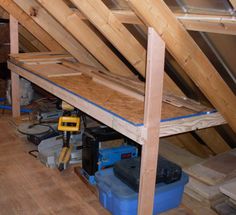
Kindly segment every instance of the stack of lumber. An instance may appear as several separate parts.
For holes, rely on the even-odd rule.
[[[203,161],[199,163],[184,169],[189,174],[190,178],[189,182],[186,187],[185,192],[192,197],[201,202],[208,205],[213,207],[215,210],[221,214],[228,214],[223,209],[217,209],[230,200],[227,196],[231,198],[232,206],[234,202],[235,204],[236,191],[236,149],[234,149],[229,151],[210,158]],[[231,188],[235,187],[234,189]]]
[[[214,208],[218,213],[223,215],[228,214],[236,214],[236,178],[234,178],[234,179],[224,184],[219,188],[222,194],[223,193],[226,197],[227,195],[227,199],[226,200],[215,205],[214,204]]]

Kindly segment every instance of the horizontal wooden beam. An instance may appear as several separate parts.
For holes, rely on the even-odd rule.
[[[175,14],[176,18],[180,21],[187,30],[198,31],[216,33],[234,35],[236,35],[236,21],[235,17],[231,16],[202,15],[196,14]]]
[[[234,16],[224,15],[226,16],[214,15],[190,14],[179,13],[175,13],[176,18],[180,21],[187,30],[198,31],[216,33],[227,34],[232,35],[236,35],[236,20]],[[113,15],[115,15],[118,20],[124,24],[131,24],[144,25],[144,24],[134,12],[129,10],[118,10],[114,9],[110,11],[112,11]],[[83,20],[87,18],[79,11],[75,9],[75,10]]]
[[[235,132],[236,132],[236,111],[235,113],[236,102],[235,95],[221,77],[209,60],[184,28],[178,21],[174,15],[168,7],[163,1],[147,0],[141,2],[138,0],[129,0],[130,5],[147,26],[153,27],[161,36],[166,43],[167,48],[171,54],[176,60],[186,73],[190,77],[206,96],[213,105],[219,111]]]

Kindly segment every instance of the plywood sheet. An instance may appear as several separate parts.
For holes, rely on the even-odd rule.
[[[78,76],[74,76],[66,77],[51,77],[47,79],[64,88],[90,101],[95,104],[105,108],[109,111],[113,112],[119,116],[137,124],[142,124],[143,122],[144,105],[143,102],[125,95],[93,81],[89,76],[83,75]],[[162,112],[162,119],[173,118],[192,114],[196,113],[194,111],[183,108],[179,108],[169,104],[163,103]],[[36,74],[45,77],[49,75],[48,65],[28,65],[24,67]],[[57,70],[63,70],[62,65],[57,64]],[[52,70],[56,72],[53,68],[55,65],[54,63],[50,68],[52,67]]]

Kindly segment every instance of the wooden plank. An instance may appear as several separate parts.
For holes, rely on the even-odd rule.
[[[43,29],[52,37],[59,43],[72,55],[78,60],[83,63],[84,63],[95,66],[99,68],[103,68],[103,67],[73,36],[69,33],[54,19],[34,0],[14,0],[15,3],[20,10],[23,15],[22,10],[27,14],[28,14],[27,18],[33,22],[35,22]],[[30,27],[26,28],[30,30]],[[31,12],[34,11],[34,13]],[[29,17],[30,15],[31,19]]]
[[[43,69],[41,65],[37,65],[33,66],[37,69],[37,67],[40,68],[40,75],[41,75],[46,78],[55,77],[65,77],[74,76],[81,75],[82,73],[68,68],[58,64],[50,64],[45,67]]]
[[[54,18],[60,22],[63,27],[64,27],[91,53],[111,72],[117,74],[133,77],[133,73],[129,69],[110,49],[106,44],[96,33],[91,30],[89,26],[84,23],[62,0],[57,0],[57,6],[55,9],[55,2],[52,0],[43,1],[45,0],[38,0],[39,3],[48,11],[52,14]]]
[[[230,147],[225,141],[219,134],[215,129],[211,128],[208,129],[198,130],[197,129],[196,133],[199,137],[203,139],[209,148],[216,154],[222,153],[227,151],[231,149]]]
[[[229,182],[230,183],[226,183],[219,188],[221,192],[228,196],[232,199],[236,201],[236,177],[234,180]]]
[[[214,33],[226,34],[231,35],[236,35],[236,21],[234,17],[235,16],[224,16],[216,15],[188,14],[181,14],[177,13],[176,15],[175,13],[176,18],[180,21],[187,30],[198,31]]]
[[[25,65],[19,67],[9,62],[9,68],[15,71],[23,77],[38,85],[44,89],[69,102],[76,103],[72,105],[77,107],[88,114],[93,114],[93,117],[96,118],[111,127],[119,129],[119,132],[127,134],[132,139],[143,145],[143,141],[140,135],[140,130],[143,124],[143,103],[135,99],[110,89],[102,85],[93,82],[91,78],[83,75],[74,77],[69,79],[64,77],[50,78],[43,79],[41,75],[41,69],[47,68],[48,64],[37,66],[39,69],[35,70],[35,65],[27,65],[28,70],[24,69]],[[160,136],[167,136],[194,130],[213,126],[225,123],[225,121],[219,113],[215,112],[206,112],[195,115],[195,112],[184,108],[179,108],[169,104],[163,103],[162,114],[162,118]],[[123,125],[123,120],[128,121],[126,126]],[[83,105],[87,108],[82,109]],[[33,53],[37,55],[40,53]]]
[[[210,158],[199,164],[197,164],[187,169],[186,170],[188,174],[209,185],[215,185],[222,182],[233,178],[236,177],[236,168],[235,164],[236,160],[236,150],[234,149],[229,151],[211,158]]]
[[[183,168],[186,168],[191,166],[202,162],[203,160],[203,159],[193,154],[185,149],[179,147],[169,142],[168,137],[166,141],[165,139],[167,138],[162,138],[160,144],[159,151],[160,155],[175,163],[179,165]]]
[[[12,93],[11,97],[12,103],[12,114],[15,118],[20,116],[20,79],[18,74],[12,71],[11,72],[11,83]],[[13,53],[18,53],[19,51],[19,43],[18,26],[18,22],[14,17],[10,15],[10,52]]]
[[[23,51],[28,52],[38,52],[39,50],[28,40],[21,34],[19,32],[19,49],[20,47],[23,48]]]
[[[231,90],[223,80],[207,58],[188,33],[178,21],[168,7],[163,1],[147,0],[141,2],[137,0],[128,0],[130,4],[140,17],[148,26],[152,26],[162,37],[165,42],[166,42],[167,48],[176,60],[183,68],[189,76],[202,91],[215,107],[223,116],[232,128],[236,132],[236,111],[235,113],[236,101],[235,96]]]
[[[144,145],[142,148],[141,166],[140,173],[139,198],[138,213],[139,215],[146,214],[152,214],[153,210],[155,189],[156,181],[156,176],[158,155],[159,145],[159,135],[161,115],[163,86],[164,70],[165,48],[165,44],[159,35],[155,31],[155,30],[149,27],[148,36],[147,70],[146,79],[145,106],[144,113]]]
[[[137,70],[145,78],[146,54],[146,50],[127,29],[106,6],[101,0],[72,0],[75,6],[84,14],[88,17],[89,21],[93,23],[96,27],[123,55]]]
[[[236,0],[229,0],[234,9],[235,11],[236,9]]]
[[[40,87],[65,101],[73,106],[77,107],[77,108],[101,122],[114,129],[133,140],[143,145],[143,140],[141,137],[141,132],[142,126],[137,126],[129,121],[127,121],[122,117],[109,110],[104,109],[101,105],[101,101],[97,105],[93,99],[91,103],[91,97],[88,99],[83,96],[89,94],[95,99],[102,99],[103,102],[107,103],[111,103],[112,107],[116,99],[110,101],[106,98],[110,98],[115,93],[111,91],[110,92],[106,89],[102,89],[102,84],[94,88],[94,89],[88,86],[93,86],[89,83],[89,79],[85,79],[85,82],[78,83],[77,75],[69,79],[64,77],[50,78],[50,80],[45,79],[39,76],[40,72],[35,74],[13,64],[8,61],[8,67],[12,70],[18,74],[34,83]],[[61,81],[55,84],[55,79],[62,79],[64,83],[69,83],[69,88],[61,85]],[[79,86],[85,94],[80,96],[75,89]],[[120,98],[123,104],[124,99],[127,102],[129,99],[126,97]],[[123,109],[127,110],[125,105],[117,110],[119,111]],[[134,113],[130,112],[131,115],[136,114]],[[46,67],[48,65],[40,65]],[[133,104],[132,100],[131,102],[132,106]],[[31,64],[27,66],[32,66]]]
[[[211,155],[213,155],[213,154],[208,148],[197,141],[191,134],[192,133],[188,133],[184,134],[180,134],[175,136],[178,140],[180,140],[184,147],[189,151],[195,155],[196,155],[202,158],[207,158]]]
[[[42,52],[49,51],[49,49],[43,44],[26,29],[21,25],[19,25],[19,34],[21,35],[30,42],[33,46],[37,48],[38,51]]]
[[[179,20],[186,30],[199,31],[215,33],[234,35],[236,34],[236,21],[234,17],[234,16],[225,15],[223,16],[206,14],[208,15],[202,14],[192,14],[178,13],[174,13],[175,17]],[[130,10],[124,9],[126,10],[116,9],[111,9],[112,14],[122,23],[125,24],[133,24],[140,25],[141,29],[145,29],[144,32],[148,31],[147,30],[144,25],[144,24],[134,12]],[[78,14],[81,19],[88,19],[81,12],[76,9],[74,10]]]
[[[63,48],[46,32],[41,28],[25,13],[11,0],[0,0],[0,5],[10,14],[14,14],[14,16],[25,28],[30,30],[30,32],[50,50],[63,50]]]

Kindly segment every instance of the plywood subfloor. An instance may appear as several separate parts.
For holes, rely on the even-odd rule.
[[[110,214],[99,203],[98,198],[94,193],[74,172],[73,168],[67,170],[61,173],[56,170],[49,169],[45,167],[36,159],[28,154],[28,150],[33,150],[34,146],[26,141],[22,136],[18,134],[14,126],[14,122],[11,118],[0,115],[0,200],[0,215],[47,215],[51,214],[60,215],[106,215]],[[162,214],[163,215],[197,215],[201,214],[214,215],[216,214],[208,208],[203,206],[199,203],[189,197],[185,196],[183,199],[183,204],[178,208]]]

